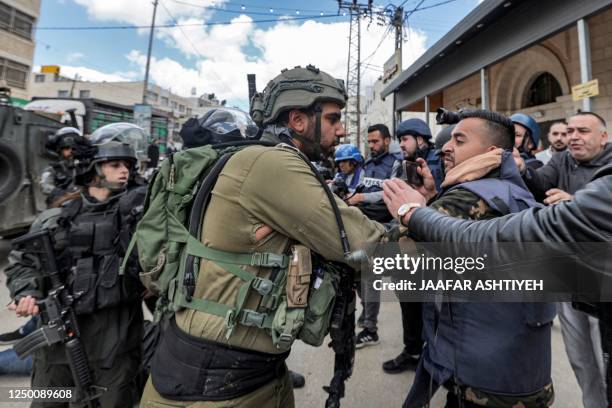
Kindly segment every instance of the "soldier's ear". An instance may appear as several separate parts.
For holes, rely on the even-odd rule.
[[[297,109],[292,109],[289,113],[287,126],[299,134],[304,134],[308,125],[308,116],[303,112]]]

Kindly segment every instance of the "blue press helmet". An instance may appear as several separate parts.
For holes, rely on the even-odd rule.
[[[531,116],[521,113],[515,113],[510,118],[513,123],[521,125],[528,129],[536,148],[539,144],[540,138],[540,129],[537,123]]]
[[[336,147],[335,150],[335,162],[346,160],[354,160],[361,165],[364,161],[363,157],[359,151],[354,145],[348,144],[344,144]]]

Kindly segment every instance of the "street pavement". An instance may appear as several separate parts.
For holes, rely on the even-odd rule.
[[[394,357],[402,350],[402,330],[399,303],[386,302],[381,305],[379,320],[380,344],[357,350],[353,375],[347,383],[346,395],[342,402],[342,407],[357,408],[388,407],[400,407],[414,378],[413,372],[390,375],[383,372],[381,366],[382,362]],[[325,345],[315,348],[297,341],[288,360],[289,368],[306,376],[306,387],[295,390],[296,408],[324,407],[326,395],[322,388],[329,383],[333,369],[333,351]],[[582,407],[580,391],[566,356],[558,322],[556,320],[552,332],[552,373],[556,396],[554,407],[563,408],[571,408]],[[8,243],[0,239],[0,306],[10,303],[6,284],[6,278],[3,272],[8,251]],[[0,332],[13,330],[26,321],[17,317],[4,307],[0,307]],[[29,385],[29,377],[0,376],[0,387],[25,386]],[[444,407],[444,393],[440,391],[433,398],[431,408]],[[27,407],[28,403],[0,402],[0,408]],[[529,367],[525,367],[525,373],[529,372]],[[8,347],[0,347],[0,352]]]

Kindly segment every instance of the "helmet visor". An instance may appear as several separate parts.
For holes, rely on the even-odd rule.
[[[219,109],[213,112],[212,114],[203,116],[200,120],[200,126],[205,129],[209,130],[214,133],[219,135],[223,135],[238,131],[243,137],[248,139],[256,136],[258,129],[255,123],[246,113],[238,110],[230,109],[223,110]]]

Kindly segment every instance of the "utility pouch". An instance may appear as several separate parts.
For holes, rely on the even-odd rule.
[[[292,254],[287,276],[286,286],[287,302],[287,306],[291,308],[305,308],[308,303],[308,298],[312,269],[311,254],[310,249],[302,245],[294,245],[291,249]]]
[[[338,277],[333,270],[317,267],[315,271],[315,280],[310,291],[308,305],[305,315],[303,326],[299,334],[299,338],[306,343],[315,346],[320,346],[329,332],[330,326],[330,322],[336,298]]]

